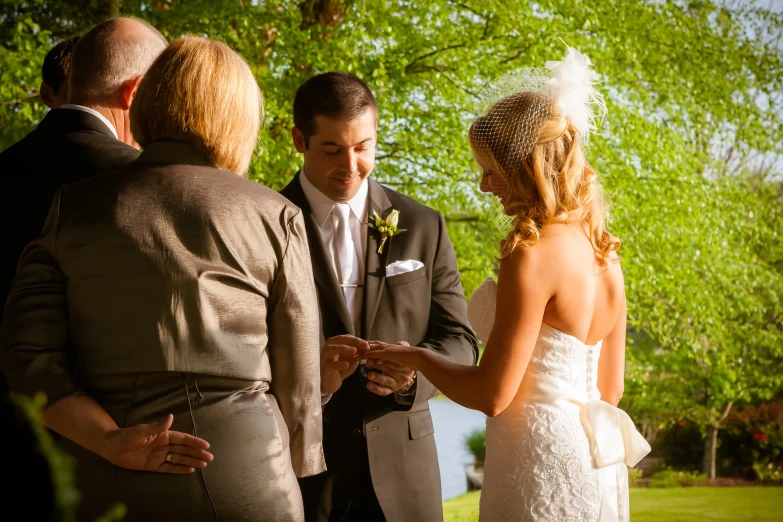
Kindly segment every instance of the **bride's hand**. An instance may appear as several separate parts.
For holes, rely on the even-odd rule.
[[[106,436],[107,459],[116,466],[132,470],[180,474],[186,474],[194,472],[196,468],[203,469],[213,460],[213,455],[207,451],[209,442],[185,433],[169,430],[173,422],[173,415],[169,414],[165,420],[156,423],[140,424],[125,428],[119,428],[109,431]]]
[[[389,344],[378,341],[370,341],[370,351],[362,355],[361,358],[366,359],[374,359],[378,361],[388,361],[415,371],[418,370],[419,355],[422,349],[417,347],[411,347],[401,343],[395,344]]]

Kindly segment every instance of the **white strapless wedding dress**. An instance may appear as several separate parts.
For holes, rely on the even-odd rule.
[[[627,466],[633,466],[650,451],[650,447],[624,412],[602,401],[597,386],[597,372],[601,343],[590,346],[544,323],[519,389],[512,403],[499,416],[487,419],[486,456],[480,506],[480,522],[613,522],[629,520],[628,479]],[[470,316],[475,330],[485,341],[494,321],[494,280],[489,280],[471,297]]]

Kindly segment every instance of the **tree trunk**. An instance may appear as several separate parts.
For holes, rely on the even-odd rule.
[[[716,457],[718,434],[719,428],[715,426],[708,426],[706,432],[704,442],[703,467],[702,470],[708,477],[711,480],[716,477]]]
[[[98,4],[96,9],[99,20],[104,20],[117,17],[120,15],[120,10],[122,2],[121,0],[101,0]]]
[[[716,462],[718,435],[720,427],[729,415],[733,406],[733,402],[729,402],[716,424],[708,426],[705,433],[704,444],[703,464],[702,471],[707,475],[709,480],[716,479]]]
[[[354,0],[304,0],[297,3],[302,15],[301,29],[306,30],[314,26],[319,24],[334,28],[341,24],[344,20],[346,15]]]

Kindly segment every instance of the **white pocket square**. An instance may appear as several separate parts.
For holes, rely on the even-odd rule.
[[[397,261],[386,266],[386,276],[387,278],[400,275],[411,272],[423,267],[423,263],[417,260],[409,259],[410,260]]]

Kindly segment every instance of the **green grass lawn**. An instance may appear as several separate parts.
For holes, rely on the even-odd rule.
[[[783,521],[783,488],[769,487],[716,487],[714,488],[631,489],[631,513],[633,522],[658,522],[745,521]],[[476,522],[478,517],[479,492],[472,492],[444,502],[445,522]]]

